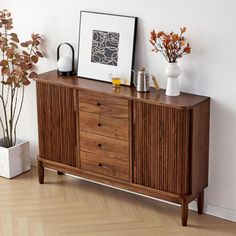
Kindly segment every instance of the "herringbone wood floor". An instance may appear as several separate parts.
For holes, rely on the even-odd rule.
[[[67,176],[57,176],[56,172],[46,171],[45,185],[39,185],[37,178],[37,171],[34,167],[31,171],[26,173],[11,180],[0,178],[0,236],[17,236],[40,235],[50,236],[71,235],[75,236],[79,235],[94,236],[154,236],[176,235],[191,236],[198,235],[202,236],[211,235],[217,236],[228,235],[236,235],[236,223],[231,222],[219,219],[215,217],[205,215],[201,216],[190,210],[189,217],[189,227],[182,227],[180,223],[180,210],[178,207],[145,198],[81,180]]]

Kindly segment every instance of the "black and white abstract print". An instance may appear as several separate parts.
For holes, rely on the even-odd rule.
[[[114,66],[117,66],[118,62],[118,57],[119,43],[120,33],[101,31],[97,30],[93,30],[92,50],[91,55],[91,62]]]

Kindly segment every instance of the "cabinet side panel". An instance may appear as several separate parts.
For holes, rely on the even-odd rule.
[[[209,147],[209,134],[210,112],[210,98],[192,109],[191,114],[191,138],[192,136],[191,143],[191,171],[192,181],[191,185],[192,193],[195,194],[207,187],[208,183]]]
[[[168,192],[179,194],[185,194],[189,193],[189,134],[188,135],[189,127],[189,110],[180,110],[172,108],[168,108],[156,105],[147,104],[140,102],[134,102],[134,119],[133,123],[134,129],[134,172],[133,181],[138,184]]]
[[[60,104],[58,100],[59,96],[59,90],[54,86],[41,83],[37,83],[37,97],[38,111],[39,145],[39,156],[43,158],[58,162],[60,161],[60,119],[59,112],[60,108],[59,106]]]
[[[44,140],[45,132],[43,127],[44,127],[45,120],[44,115],[43,117],[44,111],[43,100],[44,98],[41,87],[41,83],[37,82],[36,84],[36,88],[37,104],[37,108],[38,132],[38,137],[39,153],[39,157],[44,157],[45,155],[45,147]]]
[[[61,157],[60,162],[71,166],[76,166],[76,148],[75,150],[76,144],[76,138],[77,140],[76,133],[76,112],[74,108],[74,98],[73,89],[69,88],[59,87],[60,91],[59,104],[60,102],[60,129],[61,133],[60,142]]]
[[[75,166],[76,159],[75,154],[76,139],[75,122],[75,116],[73,102],[73,89],[65,88],[57,86],[41,83],[37,83],[37,95],[38,117],[39,139],[39,156],[42,158],[61,163],[73,166]]]
[[[74,109],[76,112],[76,141],[77,139],[76,144],[76,167],[81,168],[81,164],[80,149],[80,120],[79,103],[79,90],[74,90]]]

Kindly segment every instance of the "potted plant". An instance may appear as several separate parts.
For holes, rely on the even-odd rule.
[[[167,83],[166,95],[171,96],[177,96],[180,94],[179,90],[178,77],[181,73],[180,67],[179,67],[177,63],[178,59],[183,57],[184,55],[189,54],[191,53],[191,49],[190,44],[185,41],[185,37],[183,35],[186,31],[186,27],[182,27],[184,28],[180,28],[180,34],[176,34],[172,32],[168,34],[162,31],[159,32],[154,30],[151,33],[150,38],[150,42],[153,46],[153,47],[152,51],[156,53],[160,52],[168,62],[168,66],[166,68],[165,72],[168,78]]]
[[[43,55],[38,48],[42,39],[39,34],[32,34],[30,40],[20,43],[20,42],[16,33],[12,32],[13,26],[13,21],[11,14],[8,10],[2,10],[0,13],[0,86],[0,161],[0,176],[11,178],[24,172],[30,169],[29,142],[17,139],[17,127],[22,109],[24,99],[25,87],[30,84],[30,79],[37,77],[37,73],[34,71],[35,65]]]

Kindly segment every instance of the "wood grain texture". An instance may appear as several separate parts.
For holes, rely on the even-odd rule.
[[[190,150],[191,160],[191,189],[194,194],[198,193],[201,189],[203,189],[208,186],[208,182],[209,148],[209,136],[210,114],[210,99],[208,99],[194,107],[191,111],[191,128],[190,126],[191,134]]]
[[[171,108],[167,108],[160,106],[147,104],[139,102],[135,102],[134,105],[134,182],[138,184],[157,189],[178,194],[189,194],[190,191],[189,186],[189,155],[188,150],[189,146],[188,142],[189,134],[189,111],[178,110]]]
[[[72,77],[61,78],[56,76],[53,71],[40,76],[37,80],[37,91],[39,126],[39,181],[43,183],[43,171],[45,166],[61,172],[73,174],[91,180],[169,201],[181,204],[182,225],[186,225],[188,216],[188,203],[198,198],[199,213],[203,211],[204,199],[203,191],[208,182],[209,121],[210,105],[210,99],[202,96],[182,93],[177,97],[166,97],[163,90],[157,92],[151,89],[150,93],[137,93],[134,88],[121,86],[120,90],[114,91],[111,85],[103,82]]]
[[[74,175],[79,176],[83,178],[105,184],[110,186],[119,188],[149,196],[176,203],[181,204],[181,197],[182,195],[168,192],[144,186],[141,186],[137,184],[130,182],[117,179],[112,177],[89,171],[83,169],[70,166],[56,162],[40,158],[38,158],[43,164],[43,166],[51,169],[58,170],[62,172],[67,173]],[[187,195],[188,199],[192,199],[192,200],[196,199],[197,196]]]
[[[100,94],[93,93],[81,91],[79,94],[79,107],[80,111],[90,112],[98,114],[108,116],[106,117],[121,118],[128,118],[128,101],[124,99],[117,98],[105,96]]]
[[[39,142],[39,153],[40,157],[73,166],[76,166],[76,124],[74,106],[73,89],[60,87],[52,85],[41,83],[37,83],[37,94],[38,116]]]
[[[114,159],[118,159],[129,162],[129,144],[127,141],[115,139],[99,135],[97,135],[81,131],[80,134],[80,150],[83,151],[109,157]]]
[[[81,155],[81,169],[87,170],[93,172],[107,176],[127,181],[129,181],[129,162],[125,162],[120,160],[108,158],[107,156],[102,156],[90,153],[84,152],[82,150]]]
[[[130,170],[130,182],[133,182],[133,143],[134,145],[133,138],[133,101],[129,101],[129,105],[128,103],[129,109],[129,125],[128,129],[129,135],[129,154]]]
[[[42,161],[38,160],[38,179],[40,184],[43,184],[44,182],[44,169]]]
[[[181,93],[180,96],[174,97],[169,97],[165,95],[165,90],[162,89],[157,92],[154,88],[151,88],[149,93],[138,93],[134,87],[130,87],[122,86],[120,90],[114,91],[111,84],[93,80],[78,78],[76,76],[68,77],[58,77],[56,71],[51,71],[40,75],[36,80],[43,83],[56,85],[58,86],[67,87],[83,91],[102,94],[112,97],[124,98],[128,100],[140,101],[153,104],[158,104],[167,107],[173,107],[177,109],[187,109],[193,107],[206,99],[208,97],[201,96],[185,93]]]
[[[188,201],[186,197],[182,197],[181,200],[181,216],[182,226],[187,226],[188,214]]]
[[[62,176],[58,176],[55,172],[49,170],[45,170],[45,184],[39,186],[37,178],[37,169],[33,167],[31,171],[25,173],[11,180],[0,178],[0,188],[1,194],[0,209],[0,226],[1,236],[99,236],[191,236],[234,236],[236,231],[236,223],[205,214],[199,217],[197,213],[193,211],[189,210],[189,227],[181,227],[178,219],[180,210],[179,207],[110,188],[66,175]]]
[[[80,121],[80,130],[82,131],[96,134],[109,137],[128,141],[129,139],[129,120],[125,118],[115,118],[109,117],[104,115],[100,115],[95,113],[91,113],[80,111],[79,117]]]
[[[201,214],[199,215],[203,214],[204,202],[204,190],[203,190],[199,192],[198,195],[197,200],[198,214]]]
[[[80,122],[79,115],[80,117],[79,106],[79,90],[73,90],[74,103],[74,107],[76,119],[76,143],[77,147],[76,148],[76,167],[80,168]]]

